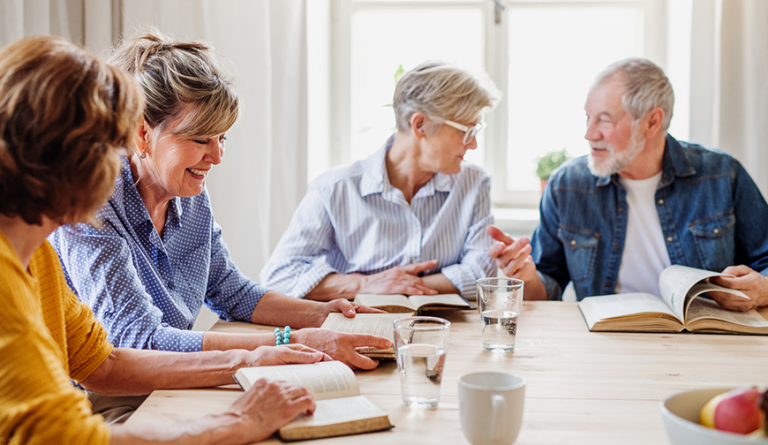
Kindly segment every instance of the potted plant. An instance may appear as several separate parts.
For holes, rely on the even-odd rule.
[[[564,148],[562,150],[547,152],[544,156],[537,158],[537,162],[536,175],[541,179],[541,190],[543,191],[552,172],[559,167],[562,163],[571,158]]]

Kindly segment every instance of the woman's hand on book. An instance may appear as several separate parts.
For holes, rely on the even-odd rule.
[[[370,275],[352,274],[360,279],[357,293],[376,294],[394,294],[417,295],[436,295],[438,291],[427,285],[417,274],[433,268],[437,266],[437,260],[429,260],[423,262],[407,265],[409,266],[397,266],[382,272]]]
[[[378,349],[387,349],[393,346],[387,338],[365,334],[352,334],[334,331],[326,329],[306,328],[292,333],[292,339],[300,343],[328,354],[331,358],[342,362],[353,369],[373,369],[378,366],[378,361],[361,355],[356,352],[356,347],[374,347]]]
[[[276,431],[290,422],[298,415],[304,413],[313,414],[316,407],[313,397],[306,388],[285,382],[261,378],[256,381],[252,387],[244,395],[237,399],[225,416],[231,416],[238,420],[237,425],[238,438],[234,442],[241,443],[259,442],[269,437]]]
[[[732,277],[715,277],[711,278],[712,282],[718,285],[732,289],[739,290],[749,296],[749,300],[724,292],[707,292],[720,306],[726,309],[736,311],[748,311],[759,307],[768,306],[768,278],[747,266],[741,265],[728,267],[721,273],[734,276]]]
[[[329,355],[311,348],[303,344],[293,344],[277,346],[261,346],[248,353],[247,366],[251,367],[258,366],[272,366],[290,364],[302,364],[315,363],[321,361],[329,361],[333,360]]]
[[[385,313],[383,311],[359,304],[348,300],[344,298],[340,298],[324,303],[322,303],[324,310],[314,312],[312,316],[313,320],[311,326],[319,327],[324,323],[328,315],[333,312],[337,312],[342,314],[348,318],[354,318],[357,313]]]

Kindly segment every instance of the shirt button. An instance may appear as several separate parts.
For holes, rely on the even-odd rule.
[[[664,204],[664,200],[663,199],[659,199],[658,202],[659,205]]]
[[[608,288],[612,287],[612,282],[608,281],[605,284],[606,287]]]
[[[715,228],[714,230],[714,234],[718,234],[719,233],[719,229]]]
[[[667,236],[667,240],[668,242],[672,242],[673,241],[673,237],[669,236],[668,238]]]
[[[622,213],[626,210],[625,209],[624,207],[620,207],[619,210],[620,213]]]
[[[574,240],[573,240],[569,243],[573,246],[576,245],[576,241]]]
[[[617,244],[617,245],[614,246],[614,250],[620,250],[621,248],[621,246]]]
[[[174,283],[171,281],[170,280],[167,284],[167,287],[171,290],[173,290],[175,287]]]

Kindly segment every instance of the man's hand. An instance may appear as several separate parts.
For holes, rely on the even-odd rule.
[[[525,282],[537,277],[536,271],[536,267],[530,255],[532,249],[527,238],[522,238],[515,240],[504,233],[496,227],[492,225],[487,228],[487,233],[497,242],[490,246],[488,250],[488,255],[495,259],[498,268],[502,270],[507,277],[520,279]]]
[[[378,361],[361,355],[356,352],[355,347],[374,347],[380,349],[386,349],[392,347],[392,343],[387,338],[364,334],[351,334],[324,329],[306,328],[292,333],[292,340],[328,354],[332,358],[343,362],[353,369],[373,369],[378,365]]]
[[[290,345],[272,346],[261,346],[248,353],[247,362],[247,366],[251,367],[256,366],[272,366],[290,364],[306,364],[333,360],[331,357],[324,353],[311,348],[302,344],[288,344]]]
[[[724,274],[733,275],[735,278],[725,277],[715,277],[711,278],[712,282],[721,286],[742,291],[751,299],[746,300],[740,297],[730,294],[722,292],[707,292],[721,307],[730,310],[743,312],[760,307],[768,306],[768,279],[756,271],[744,265],[737,266],[729,266],[723,272]]]
[[[313,397],[306,388],[281,381],[276,381],[262,378],[257,380],[251,388],[242,396],[237,399],[224,416],[231,416],[240,420],[238,432],[242,434],[238,443],[246,443],[259,442],[267,438],[280,428],[292,421],[296,416],[302,413],[313,414],[316,407]]]
[[[358,293],[381,294],[431,295],[438,294],[436,290],[425,284],[418,274],[429,269],[434,268],[437,264],[437,260],[431,260],[413,264],[406,266],[397,266],[380,273],[371,275],[362,275],[356,274],[361,280]]]

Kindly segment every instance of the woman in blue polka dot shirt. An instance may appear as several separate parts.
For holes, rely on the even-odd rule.
[[[109,333],[109,339],[115,346],[174,351],[249,349],[275,344],[274,334],[244,335],[189,331],[204,303],[224,319],[274,325],[289,325],[295,328],[319,327],[330,312],[340,312],[352,318],[356,311],[374,311],[343,299],[322,303],[292,298],[264,288],[241,273],[232,260],[222,237],[222,230],[213,217],[205,180],[212,167],[221,162],[225,145],[225,132],[235,123],[240,111],[239,98],[231,83],[223,77],[210,47],[200,42],[175,42],[166,39],[155,30],[124,43],[112,58],[111,63],[128,71],[144,92],[147,104],[143,120],[134,137],[134,144],[122,160],[122,170],[111,198],[97,213],[98,224],[61,227],[49,238],[59,255],[69,283],[82,301],[88,303]],[[357,346],[390,347],[389,341],[381,337],[346,334],[320,329],[303,329],[292,334],[291,340],[318,349],[353,367],[372,369],[377,362],[354,352]]]

